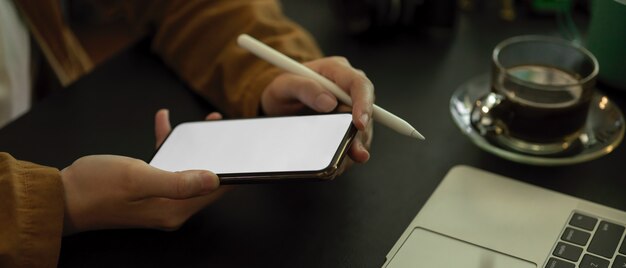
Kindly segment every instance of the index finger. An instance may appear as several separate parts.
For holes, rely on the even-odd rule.
[[[165,109],[160,109],[155,115],[155,131],[156,147],[158,148],[163,142],[169,134],[171,130],[171,125],[169,119],[169,110]]]
[[[355,78],[354,82],[351,85],[350,92],[353,102],[353,120],[357,120],[357,115],[359,121],[361,125],[357,125],[358,130],[365,130],[368,124],[372,117],[374,101],[374,87],[370,80],[363,74],[361,78]]]
[[[374,100],[374,86],[363,72],[354,68],[345,61],[345,59],[339,60],[335,60],[335,58],[328,58],[319,61],[311,62],[310,66],[323,76],[331,80],[350,95],[352,100],[352,107],[353,121],[359,130],[364,130],[372,116]]]

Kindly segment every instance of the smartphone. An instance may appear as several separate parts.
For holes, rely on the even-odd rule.
[[[219,176],[221,184],[259,183],[292,180],[329,180],[334,178],[357,131],[352,122],[352,115],[348,113],[332,114],[223,120],[184,123],[176,126],[152,158],[150,165],[167,171],[200,170],[210,170]]]

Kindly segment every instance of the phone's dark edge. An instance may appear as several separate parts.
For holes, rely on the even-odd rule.
[[[333,158],[327,167],[320,170],[292,172],[274,172],[250,173],[217,174],[220,179],[220,184],[224,185],[235,184],[258,184],[265,183],[288,182],[317,181],[328,181],[335,178],[342,162],[346,155],[357,132],[357,130],[354,124],[350,124],[349,128],[341,142]]]

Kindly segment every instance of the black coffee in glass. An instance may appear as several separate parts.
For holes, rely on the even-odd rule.
[[[496,93],[506,96],[494,112],[501,113],[497,116],[502,122],[503,126],[511,137],[535,143],[550,143],[569,140],[573,136],[579,135],[586,121],[591,94],[585,94],[583,88],[578,86],[570,86],[568,90],[556,91],[548,91],[538,95],[535,90],[529,90],[515,83],[506,80],[502,85],[503,91],[495,87],[491,89]],[[554,67],[537,65],[522,65],[510,68],[507,71],[510,75],[539,84],[550,85],[561,85],[574,84],[579,80],[578,76]]]
[[[544,155],[559,153],[567,149],[580,135],[584,129],[598,71],[598,65],[593,55],[583,48],[564,40],[541,36],[522,36],[508,39],[499,44],[494,50],[492,61],[491,93],[478,100],[472,113],[472,124],[482,133],[492,137],[503,146],[518,151],[531,154]]]

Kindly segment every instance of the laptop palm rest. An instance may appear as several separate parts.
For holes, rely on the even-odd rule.
[[[405,267],[453,267],[476,268],[536,268],[536,264],[507,255],[459,240],[420,228],[415,228],[399,250],[392,258],[388,267],[392,268]]]

